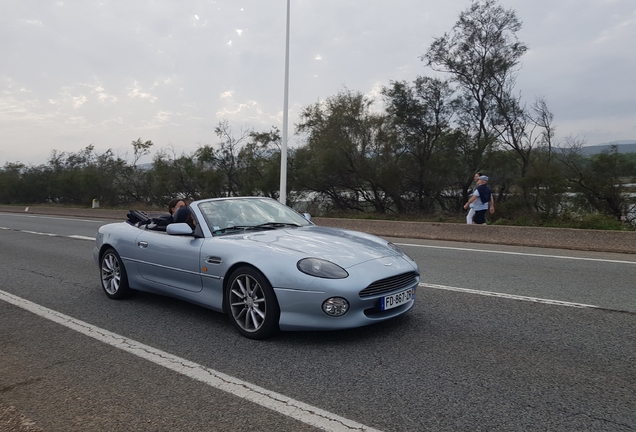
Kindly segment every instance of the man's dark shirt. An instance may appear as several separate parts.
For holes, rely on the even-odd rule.
[[[481,202],[484,204],[490,203],[490,201],[492,194],[491,189],[485,184],[481,185],[476,188],[478,190]]]

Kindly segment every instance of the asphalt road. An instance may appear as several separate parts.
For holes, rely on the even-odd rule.
[[[283,333],[265,342],[241,338],[224,315],[171,299],[142,293],[125,301],[110,301],[101,291],[90,239],[104,221],[0,214],[0,430],[89,431],[97,430],[208,431],[220,430],[297,431],[317,429],[288,409],[266,408],[236,391],[225,391],[148,355],[136,354],[92,337],[92,333],[108,333],[144,345],[143,351],[159,350],[158,358],[174,358],[187,369],[199,367],[235,378],[242,387],[257,386],[287,398],[288,408],[302,402],[332,421],[327,429],[353,430],[365,427],[388,431],[524,430],[629,431],[636,430],[636,256],[402,239],[393,239],[420,264],[423,274],[414,309],[391,322],[353,330],[333,332]],[[60,316],[61,324],[6,300],[10,297]],[[65,324],[79,322],[84,333]]]

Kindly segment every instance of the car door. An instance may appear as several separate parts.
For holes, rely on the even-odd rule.
[[[202,282],[200,268],[200,252],[204,239],[191,236],[172,235],[158,231],[145,231],[137,237],[136,242],[137,253],[135,259],[141,276],[148,281],[159,284],[161,288],[170,288],[198,292],[202,290]]]

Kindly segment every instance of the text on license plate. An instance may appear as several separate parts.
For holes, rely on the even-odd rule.
[[[387,296],[381,298],[381,310],[386,310],[391,309],[397,307],[406,303],[412,299],[412,288],[404,291],[394,294]]]

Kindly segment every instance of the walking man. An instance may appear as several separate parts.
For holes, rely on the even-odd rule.
[[[472,203],[475,213],[472,220],[474,224],[486,224],[485,217],[486,212],[489,208],[491,214],[495,213],[494,204],[494,198],[491,189],[487,186],[488,177],[484,175],[478,176],[477,186],[469,200],[464,206],[466,210]]]
[[[472,224],[473,222],[473,217],[475,213],[475,211],[474,207],[471,202],[469,206],[470,208],[468,213],[466,217],[467,224]],[[475,172],[473,181],[476,183],[481,175],[483,174],[480,172]]]

